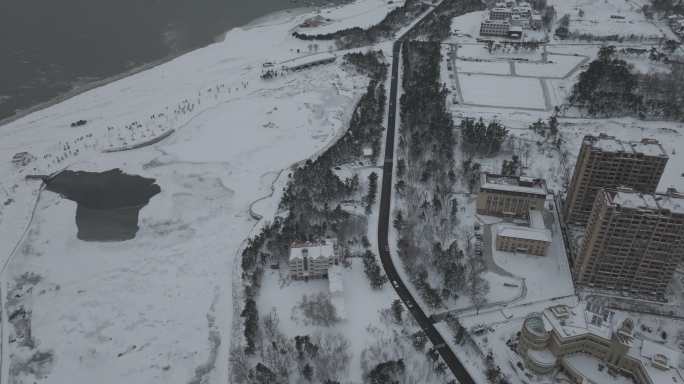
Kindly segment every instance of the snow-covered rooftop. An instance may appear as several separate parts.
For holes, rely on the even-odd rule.
[[[620,332],[620,326],[627,317],[623,317],[624,313],[619,313],[599,307],[589,305],[584,301],[574,307],[566,307],[567,311],[563,311],[564,315],[560,317],[554,314],[553,308],[547,308],[544,312],[545,324],[549,325],[562,337],[571,337],[590,333],[610,340],[614,332]],[[628,344],[629,346],[628,355],[640,361],[648,373],[654,383],[663,384],[684,382],[679,366],[682,359],[681,353],[662,344],[630,335]],[[589,355],[579,354],[572,354],[562,358],[587,378],[596,382],[611,382],[622,383],[620,375],[612,381],[601,381],[601,373],[597,369],[599,360]],[[566,318],[565,313],[570,314]],[[626,384],[632,381],[625,381]]]
[[[667,210],[673,213],[684,214],[684,196],[671,190],[666,193],[646,194],[640,193],[628,188],[618,188],[609,191],[610,203],[627,208],[638,209]]]
[[[609,136],[601,133],[599,136],[593,136],[589,135],[583,140],[594,148],[607,152],[624,152],[637,154],[640,153],[648,156],[659,157],[668,157],[667,153],[657,140],[654,139],[644,138],[639,141],[623,141],[613,136]]]
[[[564,362],[575,371],[579,373],[586,378],[588,383],[623,384],[634,384],[633,380],[625,376],[610,374],[606,368],[599,370],[599,365],[604,365],[605,363],[589,354],[583,353],[576,353],[563,357]]]
[[[328,271],[329,290],[330,292],[331,302],[335,308],[337,316],[341,319],[347,319],[344,290],[344,279],[342,266],[331,266]]]
[[[334,247],[333,242],[329,240],[326,240],[320,243],[312,243],[308,242],[304,243],[292,243],[290,250],[290,260],[306,256],[309,258],[319,258],[321,257],[330,258],[334,257]]]
[[[532,228],[528,227],[520,226],[509,224],[502,224],[498,226],[497,233],[498,236],[531,240],[542,241],[550,243],[552,241],[552,237],[551,232],[547,229]]]
[[[536,179],[524,177],[505,176],[487,173],[482,173],[481,178],[481,189],[493,190],[507,192],[514,192],[532,194],[546,197],[547,193],[546,191],[545,182],[541,179]]]

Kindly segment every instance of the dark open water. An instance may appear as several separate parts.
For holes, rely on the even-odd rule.
[[[311,5],[323,5],[343,2],[338,0],[208,0],[0,0],[0,119],[12,116],[15,112],[49,100],[70,90],[75,85],[116,75],[146,63],[152,62],[174,54],[207,45],[223,32],[275,11]]]

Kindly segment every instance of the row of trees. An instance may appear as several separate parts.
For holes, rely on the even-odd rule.
[[[344,29],[331,33],[310,35],[297,32],[293,33],[293,37],[304,40],[335,40],[337,46],[342,49],[368,45],[376,43],[384,39],[391,38],[394,34],[397,31],[414,20],[416,16],[427,10],[428,6],[422,0],[405,0],[403,5],[390,11],[381,22],[366,29],[355,27]]]
[[[448,92],[441,82],[439,75],[441,55],[439,43],[411,41],[404,44],[403,55],[403,87],[405,91],[401,98],[401,120],[398,150],[398,168],[396,189],[405,208],[395,213],[395,226],[399,232],[399,254],[412,282],[428,305],[438,307],[442,304],[441,288],[431,286],[429,277],[430,271],[436,272],[432,267],[431,249],[437,237],[443,245],[452,237],[452,229],[455,218],[450,213],[449,196],[454,179],[452,170],[454,165],[453,151],[456,141],[453,131],[454,127],[446,102]]]

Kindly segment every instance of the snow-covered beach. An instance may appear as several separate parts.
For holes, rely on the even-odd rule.
[[[16,323],[4,322],[4,375],[12,375],[14,382],[80,382],[85,381],[146,383],[227,382],[232,316],[233,258],[258,224],[248,213],[250,203],[271,193],[272,182],[280,192],[284,177],[274,180],[277,173],[323,149],[345,128],[354,104],[364,90],[368,79],[336,63],[266,81],[259,79],[264,61],[279,62],[312,53],[307,43],[293,39],[289,32],[310,14],[301,11],[280,13],[227,33],[224,40],[83,93],[17,119],[0,128],[1,187],[0,254],[5,260],[17,244],[17,251],[5,262],[3,294],[11,290],[13,299],[5,304],[9,315],[27,312],[31,343],[13,339],[17,334]],[[76,239],[75,204],[47,191],[38,192],[39,182],[24,180],[27,173],[49,174],[61,169],[101,171],[120,167],[124,172],[154,178],[163,191],[141,210],[137,238],[125,242],[105,243],[83,242]],[[171,129],[175,132],[160,142],[131,151],[104,153],[108,149],[147,140]],[[275,192],[268,202],[257,206],[265,221],[274,216],[280,194]],[[9,161],[16,152],[28,151],[36,160],[20,170]],[[328,17],[359,13],[358,9],[333,8]],[[86,125],[70,126],[82,118]]]

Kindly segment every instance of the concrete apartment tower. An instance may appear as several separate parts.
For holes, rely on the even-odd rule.
[[[585,230],[585,239],[574,266],[574,271],[577,283],[586,286],[619,291],[633,295],[662,299],[684,251],[684,195],[671,190],[663,194],[642,194],[630,188],[617,188],[613,189],[601,189],[597,196]]]
[[[601,134],[597,136],[588,135],[584,137],[567,195],[565,207],[566,222],[585,225],[591,213],[594,201],[599,189],[626,186],[643,193],[654,193],[667,163],[668,157],[662,146],[655,139],[644,139],[634,142],[622,141],[611,136]]]

